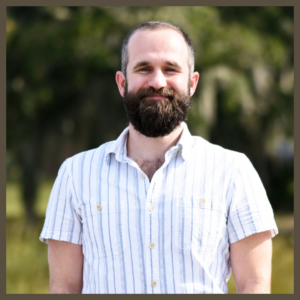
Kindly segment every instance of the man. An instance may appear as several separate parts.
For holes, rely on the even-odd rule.
[[[238,293],[270,293],[271,259],[272,253],[271,238],[278,232],[267,196],[258,175],[245,155],[213,145],[201,138],[191,136],[185,123],[191,97],[195,92],[199,76],[194,70],[194,54],[190,38],[179,28],[165,22],[148,22],[140,25],[129,33],[123,44],[122,55],[122,72],[117,72],[116,81],[124,102],[129,124],[117,140],[105,144],[96,149],[80,153],[66,160],[61,167],[50,196],[44,227],[40,237],[41,241],[49,242],[50,293],[226,293],[228,280],[232,269]]]

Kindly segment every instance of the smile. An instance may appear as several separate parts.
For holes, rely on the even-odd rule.
[[[168,98],[160,95],[154,95],[152,96],[148,96],[144,98],[151,100],[157,100],[166,99]]]

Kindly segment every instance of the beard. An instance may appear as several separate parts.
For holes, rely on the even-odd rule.
[[[151,88],[142,88],[136,92],[132,91],[128,91],[128,87],[126,82],[124,98],[124,105],[129,121],[138,132],[148,137],[162,137],[171,133],[183,121],[187,120],[187,114],[191,104],[188,91],[190,85],[188,84],[187,92],[177,92],[173,89],[162,88],[158,90]],[[160,95],[167,98],[166,99],[152,100],[144,98],[156,95]]]

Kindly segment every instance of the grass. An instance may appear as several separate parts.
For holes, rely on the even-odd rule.
[[[38,200],[36,204],[35,209],[39,217],[36,225],[24,223],[24,210],[21,204],[21,195],[19,185],[15,183],[8,183],[6,193],[7,199],[6,214],[7,212],[6,229],[6,293],[11,294],[43,294],[49,292],[48,287],[49,273],[47,257],[47,245],[38,240],[44,221],[44,216],[53,182],[45,182],[38,191]],[[274,294],[294,294],[294,256],[293,215],[275,215],[277,224],[281,233],[273,239],[273,264],[271,290]],[[228,282],[228,290],[230,294],[235,294],[236,290],[233,275]]]
[[[48,287],[49,273],[47,255],[47,246],[38,239],[43,223],[43,219],[40,219],[37,225],[26,225],[23,219],[10,219],[12,220],[7,220],[6,227],[6,292],[10,294],[40,294],[49,292]]]

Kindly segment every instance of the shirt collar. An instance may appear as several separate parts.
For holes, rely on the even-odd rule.
[[[120,162],[126,162],[127,155],[127,151],[126,147],[128,135],[129,135],[129,126],[127,126],[120,135],[117,140],[110,142],[107,146],[105,152],[105,159],[108,164],[110,159],[110,158],[109,154],[113,153],[115,154],[115,158]],[[192,142],[192,135],[191,135],[185,122],[183,122],[183,130],[179,140],[176,145],[177,146],[171,147],[176,149],[176,152],[181,150],[181,154],[184,160],[188,159],[191,148]]]
[[[181,153],[184,160],[187,160],[189,156],[191,150],[192,142],[192,137],[191,133],[190,133],[186,123],[184,121],[183,123],[183,130],[179,140],[176,145],[177,147],[178,145],[181,150]]]
[[[127,157],[127,151],[126,146],[127,140],[129,133],[129,127],[130,126],[126,127],[120,135],[117,140],[110,142],[107,146],[105,152],[105,159],[108,164],[109,162],[110,157],[109,155],[110,153],[114,153],[117,160],[121,162],[125,162],[125,158]]]

